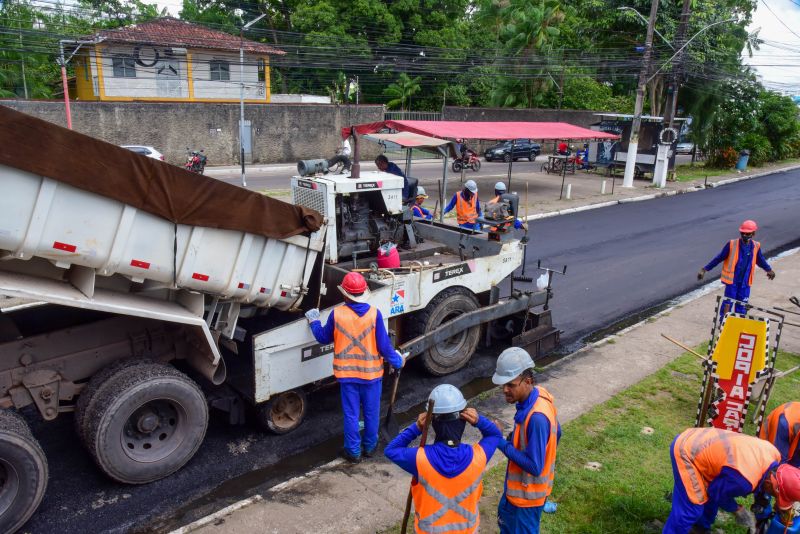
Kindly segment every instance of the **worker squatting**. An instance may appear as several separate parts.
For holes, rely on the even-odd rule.
[[[555,511],[554,503],[548,502],[555,478],[556,455],[561,433],[554,398],[545,388],[536,385],[533,361],[525,350],[513,346],[499,355],[492,381],[501,386],[506,402],[516,405],[513,430],[504,439],[500,425],[470,409],[460,390],[446,383],[436,387],[428,399],[434,402],[431,416],[425,413],[389,443],[384,454],[413,477],[411,493],[414,505],[414,525],[417,533],[475,533],[480,525],[479,504],[485,467],[497,449],[508,458],[503,492],[498,509],[498,525],[501,533],[538,533],[542,511]],[[770,414],[759,437],[713,428],[689,428],[674,439],[670,451],[674,482],[671,511],[663,532],[677,534],[710,532],[719,508],[734,514],[738,522],[749,527],[772,514],[772,497],[780,517],[788,524],[793,503],[800,500],[800,403],[792,402],[779,407]],[[348,273],[339,287],[346,304],[333,310],[323,327],[318,309],[305,313],[317,342],[334,345],[334,374],[340,383],[345,442],[341,455],[353,464],[373,455],[378,445],[379,407],[384,357],[395,369],[403,366],[408,354],[400,354],[391,345],[379,311],[366,302],[370,293],[365,279],[359,273]],[[743,235],[739,242],[730,242],[722,260],[732,281],[750,279],[756,262],[774,278],[774,272],[760,260],[760,246]],[[483,436],[477,445],[461,442],[466,423],[476,426]],[[435,434],[433,445],[410,446],[430,426]],[[734,498],[754,494],[752,513],[736,502]],[[756,227],[744,223],[740,231],[751,239]],[[364,434],[359,433],[359,415],[363,410]],[[732,298],[741,303],[744,295],[738,291]],[[744,365],[747,359],[744,352],[736,365]]]

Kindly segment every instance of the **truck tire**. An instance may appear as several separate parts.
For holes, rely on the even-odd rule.
[[[84,445],[88,446],[89,442],[87,426],[88,427],[86,414],[94,411],[94,404],[97,398],[108,385],[112,378],[117,374],[133,366],[152,363],[152,360],[141,358],[126,358],[111,363],[93,375],[84,389],[80,394],[77,401],[74,416],[74,424],[76,433]]]
[[[142,484],[161,479],[178,470],[190,460],[202,442],[208,425],[208,408],[205,397],[196,383],[172,366],[158,363],[142,363],[117,372],[98,393],[85,417],[89,451],[99,468],[112,479],[128,484]]]
[[[307,399],[303,390],[297,389],[277,394],[267,401],[256,406],[257,422],[262,429],[278,435],[289,433],[298,427],[304,419],[307,409]]]
[[[15,532],[28,520],[38,507],[44,495],[48,479],[48,469],[46,457],[37,441],[32,435],[27,424],[21,416],[14,412],[3,409],[0,413],[0,532]]]
[[[477,310],[479,306],[478,300],[472,292],[463,287],[451,287],[438,294],[423,310],[412,315],[410,326],[412,338],[429,332],[462,314]],[[469,361],[476,349],[480,340],[481,327],[477,325],[461,332],[421,353],[420,360],[427,371],[436,376],[441,376],[455,372],[465,366]]]

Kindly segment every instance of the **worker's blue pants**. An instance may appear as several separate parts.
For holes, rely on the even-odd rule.
[[[690,501],[677,468],[674,449],[677,438],[671,444],[670,452],[674,482],[673,489],[672,508],[663,530],[663,534],[687,534],[694,524],[705,529],[710,529],[716,518],[719,506],[716,502],[710,499],[703,505],[694,504]]]
[[[538,534],[540,529],[540,522],[543,509],[543,506],[533,507],[518,507],[510,503],[507,499],[505,493],[501,497],[498,508],[498,523],[501,534]]]
[[[378,430],[380,417],[381,379],[376,379],[365,383],[340,383],[341,399],[344,418],[344,448],[351,456],[360,457],[362,449],[369,452],[376,448],[378,441]],[[359,434],[359,414],[363,409],[364,430],[362,438]]]
[[[725,286],[724,296],[733,299],[740,301],[744,303],[748,302],[750,294],[750,286],[737,286],[733,284]],[[720,320],[723,319],[726,314],[730,312],[733,306],[735,313],[746,314],[746,309],[744,305],[739,303],[734,303],[728,299],[723,299],[720,309]]]

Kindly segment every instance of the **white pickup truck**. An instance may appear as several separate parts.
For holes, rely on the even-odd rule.
[[[40,136],[56,136],[39,145],[39,157],[56,159],[70,143],[105,159],[85,166],[84,174],[42,168],[7,151],[0,153],[0,294],[26,302],[0,312],[0,476],[0,531],[16,531],[34,512],[46,489],[48,460],[16,410],[32,404],[46,421],[72,411],[77,435],[104,474],[122,483],[141,484],[163,478],[189,462],[205,436],[210,405],[228,412],[232,423],[244,422],[244,401],[255,405],[259,425],[279,434],[291,431],[303,422],[309,390],[332,381],[332,346],[319,346],[310,332],[302,311],[319,306],[323,319],[343,301],[336,287],[353,268],[365,274],[371,289],[370,303],[380,309],[392,336],[433,374],[444,375],[465,366],[480,342],[527,332],[526,340],[543,351],[557,344],[559,331],[551,326],[549,313],[530,310],[545,303],[548,291],[513,291],[503,299],[498,286],[522,264],[525,244],[521,233],[478,234],[430,222],[411,221],[401,199],[402,179],[382,172],[336,175],[314,174],[292,178],[293,211],[285,212],[321,221],[287,237],[270,237],[223,221],[206,223],[205,212],[237,210],[225,197],[228,193],[245,205],[264,203],[263,197],[150,160],[121,149],[2,108],[0,113]],[[167,190],[178,182],[198,189],[215,188],[216,194],[172,217],[173,202],[151,209],[144,203],[157,183]],[[104,180],[126,183],[94,169],[116,167],[121,161],[127,174],[150,193],[128,198]],[[387,240],[401,244],[401,267],[387,269],[376,267],[376,247]],[[270,198],[266,211],[289,209]]]

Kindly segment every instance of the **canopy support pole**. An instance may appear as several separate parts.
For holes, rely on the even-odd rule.
[[[438,147],[438,149],[441,153],[443,157],[443,171],[441,185],[439,188],[440,203],[439,222],[443,224],[447,183],[448,153],[447,148],[443,148],[448,145],[444,145],[444,147]]]
[[[510,194],[511,190],[511,177],[512,169],[514,158],[513,156],[515,148],[515,140],[512,140],[511,147],[509,165],[508,163],[507,184],[507,190]]]

